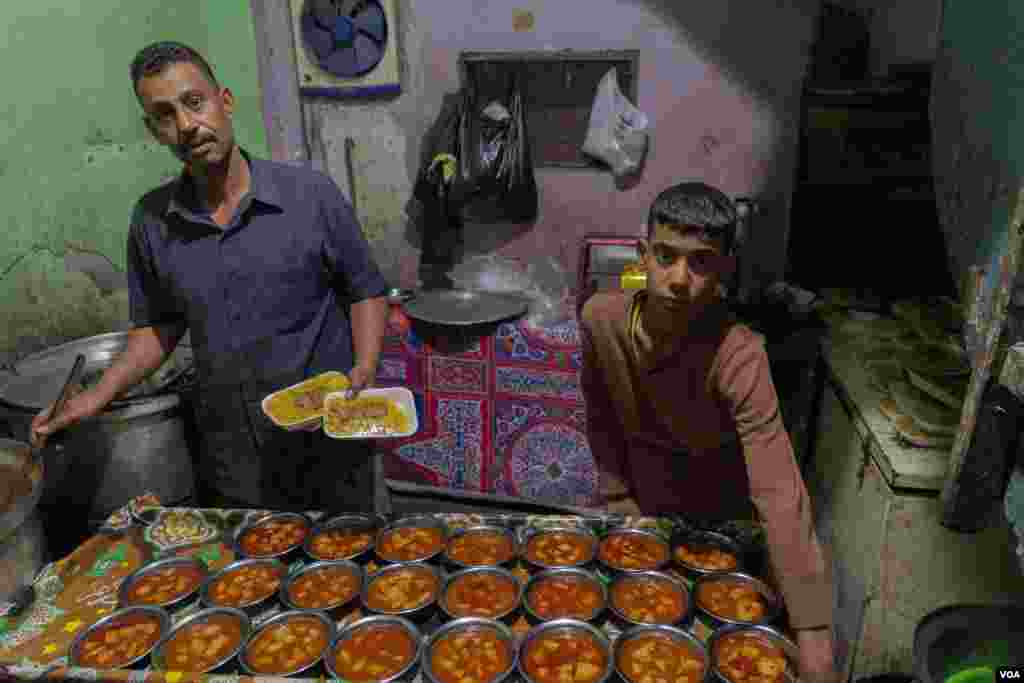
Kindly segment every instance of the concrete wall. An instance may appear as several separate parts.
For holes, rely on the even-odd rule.
[[[617,189],[610,174],[586,170],[538,169],[542,208],[536,226],[467,226],[467,256],[487,250],[525,259],[552,255],[574,274],[580,237],[591,232],[639,234],[653,196],[670,184],[689,179],[703,179],[734,195],[756,195],[765,199],[765,212],[757,226],[751,249],[758,261],[754,278],[770,281],[783,273],[789,204],[794,169],[800,87],[818,8],[818,1],[682,3],[656,0],[596,0],[556,3],[527,0],[511,3],[498,0],[409,0],[400,3],[403,95],[388,102],[362,102],[303,99],[304,125],[296,93],[292,38],[285,4],[253,0],[258,40],[273,59],[265,59],[265,82],[276,93],[266,115],[276,159],[302,159],[305,151],[295,131],[305,125],[311,139],[323,139],[323,162],[343,190],[349,191],[344,155],[344,137],[353,137],[358,210],[381,265],[392,282],[407,287],[416,286],[421,232],[406,210],[421,156],[420,140],[435,119],[445,95],[459,90],[457,59],[463,50],[640,49],[638,104],[653,120],[652,148],[642,182],[625,191]]]
[[[129,63],[138,49],[155,40],[174,39],[186,42],[209,56],[218,75],[242,100],[236,126],[242,142],[260,156],[268,153],[259,108],[260,96],[252,22],[247,3],[187,0],[6,0],[0,8],[0,62],[8,95],[0,109],[0,187],[5,202],[0,227],[0,361],[16,351],[27,352],[70,338],[107,332],[124,324],[127,314],[126,295],[118,289],[125,260],[125,240],[132,205],[141,194],[177,173],[179,166],[170,153],[156,146],[143,126],[129,80]],[[66,259],[75,267],[98,271],[97,283],[80,273],[68,273]]]

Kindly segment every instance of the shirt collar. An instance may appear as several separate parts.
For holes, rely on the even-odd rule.
[[[243,148],[239,147],[240,153],[248,164],[250,173],[250,190],[243,202],[250,200],[264,204],[278,209],[282,208],[281,192],[270,170],[263,160],[253,159]],[[166,211],[166,215],[176,212],[188,218],[202,212],[201,208],[195,197],[193,180],[185,169],[172,183],[172,192]]]

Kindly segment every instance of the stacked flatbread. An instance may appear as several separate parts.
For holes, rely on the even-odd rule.
[[[900,302],[892,305],[896,317],[871,319],[848,318],[834,330],[838,339],[849,343],[856,349],[872,387],[880,396],[879,410],[891,421],[900,440],[912,446],[935,448],[950,448],[958,431],[970,367],[959,340],[962,318],[958,305],[947,298],[926,303]]]

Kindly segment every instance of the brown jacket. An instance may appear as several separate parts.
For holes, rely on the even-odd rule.
[[[666,359],[646,367],[636,356],[630,339],[629,315],[634,295],[618,292],[597,293],[587,303],[582,313],[583,369],[581,379],[586,402],[589,442],[600,473],[600,491],[605,501],[629,494],[645,514],[675,513],[702,520],[749,519],[752,502],[765,529],[771,562],[789,611],[794,629],[832,624],[831,578],[813,527],[810,501],[782,421],[763,343],[753,331],[732,319],[724,306],[710,307]]]

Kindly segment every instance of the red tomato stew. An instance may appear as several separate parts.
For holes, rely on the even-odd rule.
[[[657,568],[669,559],[665,545],[656,539],[645,534],[627,533],[613,533],[602,540],[599,549],[599,558],[607,565],[611,567],[628,570],[652,570]]]
[[[431,667],[435,677],[441,683],[488,683],[496,679],[511,666],[512,660],[509,644],[500,637],[493,629],[481,628],[473,628],[453,633],[442,637],[433,644],[430,655]]]
[[[659,681],[667,683],[699,683],[704,680],[705,668],[704,659],[696,648],[665,635],[652,634],[639,636],[626,641],[619,651],[617,663],[619,669],[631,683],[645,683]]]
[[[308,525],[300,520],[290,519],[272,520],[258,525],[244,532],[240,540],[241,549],[248,557],[267,557],[281,554],[301,544],[308,532]]]
[[[372,532],[338,528],[336,529],[328,529],[317,533],[310,542],[310,550],[316,557],[326,560],[348,559],[355,556],[369,548],[372,542],[373,536]]]
[[[165,665],[171,670],[187,672],[206,672],[225,659],[241,645],[242,627],[239,619],[228,614],[215,614],[200,622],[194,622],[180,629],[161,648]]]
[[[246,657],[249,667],[258,674],[287,674],[309,666],[320,657],[327,646],[330,634],[326,625],[315,617],[293,617],[267,627],[247,646]]]
[[[221,576],[212,583],[208,591],[208,601],[218,606],[243,607],[257,603],[273,595],[280,587],[284,572],[282,568],[263,564],[251,564],[241,566]]]
[[[327,609],[346,603],[358,593],[361,587],[359,577],[344,568],[336,567],[324,567],[305,572],[291,583],[288,588],[289,599],[297,607],[303,609]]]
[[[394,562],[413,561],[425,559],[435,555],[443,549],[443,534],[441,529],[434,527],[399,527],[389,531],[383,535],[376,551],[383,559]]]
[[[767,610],[767,602],[762,594],[752,585],[734,579],[724,578],[701,583],[697,591],[696,598],[698,605],[717,616],[732,620],[747,622],[755,622],[764,618]]]
[[[342,641],[335,654],[334,668],[339,677],[355,683],[364,683],[386,679],[396,675],[412,663],[416,653],[417,645],[412,636],[402,627],[391,625],[374,626],[358,629],[351,636]]]
[[[667,581],[649,578],[639,578],[618,582],[612,587],[610,598],[613,606],[630,621],[641,623],[662,624],[675,624],[683,618],[686,607],[684,594],[681,588],[675,586]]]
[[[782,649],[757,634],[737,633],[725,636],[718,643],[715,649],[716,665],[723,675],[735,683],[782,683],[787,667],[787,661]]]
[[[384,573],[380,576],[372,579],[367,592],[367,607],[380,612],[395,613],[417,608],[427,604],[435,597],[439,587],[435,576],[428,568],[406,567]]]
[[[517,584],[507,576],[482,572],[478,572],[458,577],[448,585],[445,595],[445,607],[453,617],[472,617],[495,618],[511,611],[516,605],[518,598]]]
[[[187,564],[169,566],[149,572],[135,579],[127,590],[127,603],[134,605],[165,605],[191,593],[200,587],[207,576],[198,566]]]
[[[528,540],[525,554],[528,561],[544,566],[554,567],[561,566],[572,566],[588,561],[593,555],[593,540],[583,535],[569,532],[540,532]]]
[[[114,669],[127,665],[151,649],[160,638],[160,620],[156,615],[139,612],[124,615],[88,634],[81,643],[79,648],[78,665],[86,668],[103,669]]]
[[[608,665],[606,654],[591,635],[579,631],[571,632],[560,632],[556,631],[550,634],[542,634],[531,642],[524,653],[524,667],[526,672],[535,683],[594,683],[602,677]]]
[[[488,566],[499,565],[512,559],[514,555],[514,545],[509,535],[498,531],[485,531],[481,530],[465,533],[452,539],[448,545],[447,554],[450,560],[466,565],[475,566]]]
[[[603,597],[598,587],[591,581],[577,577],[552,577],[542,579],[532,586],[526,599],[531,610],[541,619],[548,620],[563,618],[572,618],[582,620],[589,620],[596,611],[603,607]]]

